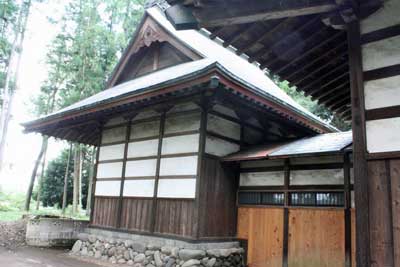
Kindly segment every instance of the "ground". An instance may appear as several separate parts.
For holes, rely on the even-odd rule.
[[[25,236],[26,220],[19,220],[15,221],[5,222],[0,221],[0,266],[15,267],[89,267],[112,266],[109,264],[87,259],[73,257],[68,254],[68,250],[50,249],[45,249],[27,246],[25,243]]]

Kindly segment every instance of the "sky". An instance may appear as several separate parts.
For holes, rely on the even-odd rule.
[[[0,188],[5,191],[12,192],[26,192],[35,160],[39,152],[41,143],[41,136],[37,134],[23,134],[23,128],[20,123],[35,119],[31,102],[32,98],[39,93],[40,86],[47,76],[47,70],[45,62],[46,54],[49,45],[59,30],[56,24],[52,24],[48,21],[48,17],[55,18],[61,17],[66,0],[50,0],[43,3],[33,3],[27,27],[23,48],[19,78],[19,88],[15,96],[12,108],[12,119],[10,122],[6,145],[4,165],[0,173]],[[56,157],[61,149],[66,146],[66,142],[50,139],[48,147],[47,159],[52,159]]]

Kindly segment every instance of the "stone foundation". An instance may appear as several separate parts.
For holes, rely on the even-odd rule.
[[[238,242],[206,243],[193,243],[165,238],[138,235],[101,230],[87,229],[86,233],[80,234],[78,239],[72,248],[71,254],[87,257],[93,257],[100,260],[137,267],[220,267],[224,266],[229,267],[244,267],[243,256],[244,250],[240,248]]]

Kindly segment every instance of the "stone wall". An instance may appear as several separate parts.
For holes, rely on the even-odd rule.
[[[26,236],[26,240],[27,244],[31,246],[48,247],[68,247],[72,245],[78,238],[78,234],[82,232],[87,227],[88,221],[77,220],[57,218],[36,217],[29,220],[27,224]]]
[[[118,233],[110,234],[110,231],[96,231],[95,235],[92,229],[92,233],[79,234],[79,239],[74,245],[71,250],[71,254],[84,257],[92,257],[96,259],[118,264],[125,264],[130,266],[139,267],[216,267],[223,266],[240,267],[244,266],[243,258],[244,250],[238,247],[238,242],[210,243],[199,243],[195,244],[182,241],[175,241],[170,239],[126,234],[122,233],[122,237],[125,237],[129,239],[118,238]]]

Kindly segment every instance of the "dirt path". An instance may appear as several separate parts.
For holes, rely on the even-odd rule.
[[[104,264],[93,260],[73,257],[68,255],[68,250],[44,249],[27,246],[25,242],[26,224],[26,220],[19,220],[21,221],[7,222],[0,222],[0,267],[77,267],[88,267],[111,266],[107,263]]]
[[[94,263],[82,261],[69,256],[65,253],[67,252],[62,250],[47,249],[43,249],[31,247],[21,247],[14,250],[13,251],[0,247],[0,266],[15,267],[97,267],[101,266]]]

